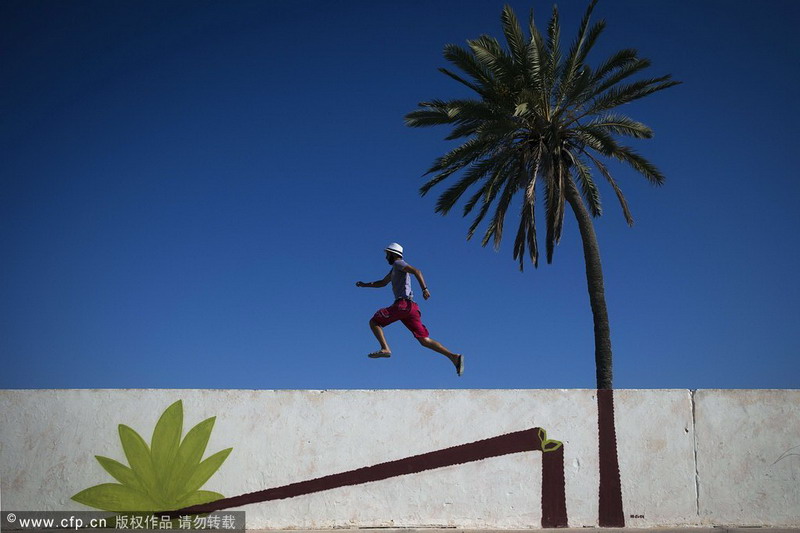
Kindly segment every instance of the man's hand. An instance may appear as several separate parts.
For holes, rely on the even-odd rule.
[[[422,293],[425,300],[427,300],[431,297],[430,292],[427,288],[425,289],[424,289]]]
[[[360,281],[356,282],[356,287],[363,287],[378,288],[383,287],[389,284],[391,280],[392,271],[390,270],[385,277],[381,280],[376,281],[372,282],[366,282]]]

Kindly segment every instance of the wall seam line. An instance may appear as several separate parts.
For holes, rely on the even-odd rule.
[[[694,459],[695,479],[696,513],[698,520],[698,526],[700,521],[700,502],[699,479],[698,461],[697,438],[696,409],[696,390],[690,390],[690,395],[692,414],[692,427],[693,445]]]

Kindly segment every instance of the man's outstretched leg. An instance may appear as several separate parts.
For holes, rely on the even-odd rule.
[[[376,338],[380,344],[381,348],[379,351],[373,352],[367,355],[372,358],[389,357],[391,356],[391,352],[385,338],[382,327],[375,323],[375,321],[371,319],[369,323],[370,328]]]
[[[456,368],[458,375],[461,376],[464,370],[464,358],[462,354],[456,354],[450,351],[437,341],[428,337],[418,337],[417,339],[420,343],[423,346],[446,356],[453,363]]]

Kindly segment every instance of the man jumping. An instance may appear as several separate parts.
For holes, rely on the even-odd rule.
[[[372,358],[381,358],[390,357],[391,353],[383,332],[383,327],[399,320],[409,329],[421,345],[444,355],[453,363],[459,376],[463,375],[464,367],[464,355],[451,352],[440,343],[430,338],[428,330],[421,321],[421,314],[418,306],[413,300],[413,294],[411,287],[410,273],[415,276],[422,290],[423,299],[427,300],[430,296],[430,292],[427,287],[421,272],[407,263],[402,258],[404,249],[397,243],[392,243],[385,248],[387,262],[392,265],[392,269],[382,280],[366,283],[360,281],[356,283],[356,287],[385,287],[391,280],[395,301],[390,307],[379,309],[370,320],[369,325],[373,333],[380,344],[381,349],[367,355]]]

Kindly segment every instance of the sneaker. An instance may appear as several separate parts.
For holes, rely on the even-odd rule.
[[[370,358],[388,358],[391,356],[391,352],[385,352],[378,350],[380,351],[373,352],[368,354],[369,359]]]
[[[460,376],[463,374],[464,370],[464,356],[461,354],[459,354],[458,357],[456,364],[457,375]]]

